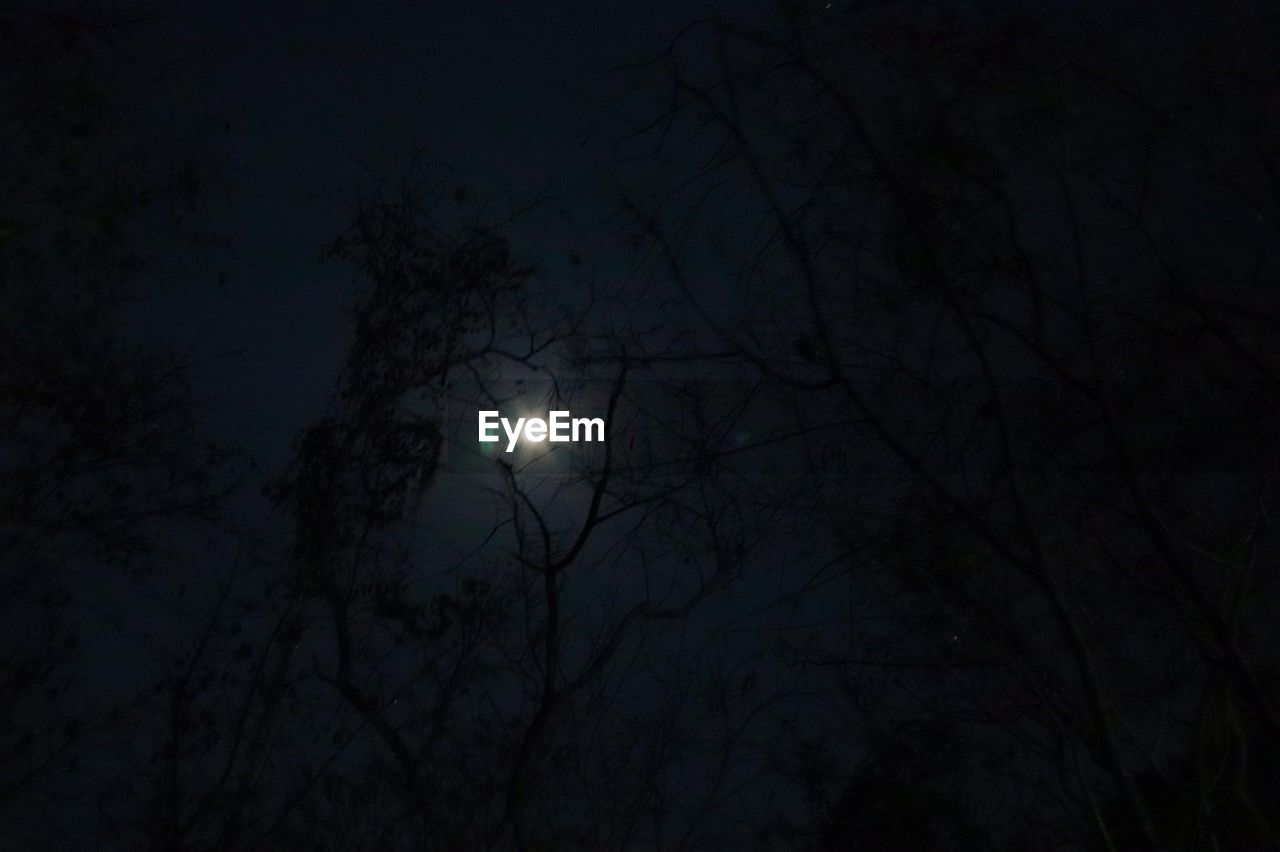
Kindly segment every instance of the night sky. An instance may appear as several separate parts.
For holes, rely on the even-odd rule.
[[[337,265],[318,263],[320,253],[345,224],[351,196],[395,183],[412,164],[451,186],[464,186],[504,213],[542,199],[536,222],[524,223],[524,243],[534,263],[561,265],[577,244],[601,240],[600,219],[613,211],[600,192],[635,159],[624,139],[664,109],[664,95],[619,67],[657,57],[686,21],[733,12],[740,21],[767,14],[769,4],[590,4],[386,6],[353,8],[249,4],[162,10],[144,25],[142,50],[152,50],[163,74],[164,108],[207,145],[214,184],[205,214],[217,245],[179,269],[158,294],[147,327],[203,355],[215,417],[242,442],[282,463],[289,443],[330,388],[346,341],[351,274]]]
[[[1280,849],[1280,630],[1280,508],[1280,18],[1269,3],[772,0],[744,3],[101,4],[0,4],[0,849],[791,850]],[[558,410],[601,426],[572,441],[480,437],[481,411],[526,424]]]

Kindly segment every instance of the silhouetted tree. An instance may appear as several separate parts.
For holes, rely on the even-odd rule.
[[[590,303],[565,307],[536,299],[534,271],[520,264],[502,231],[473,219],[451,225],[429,196],[411,187],[358,205],[350,228],[332,246],[331,255],[352,263],[365,287],[353,312],[355,335],[328,415],[300,436],[291,468],[270,492],[294,528],[277,670],[286,696],[280,723],[305,717],[317,730],[333,729],[332,749],[319,744],[297,759],[305,784],[283,797],[289,813],[273,818],[269,806],[254,816],[253,835],[292,845],[339,837],[343,845],[415,848],[622,848],[647,832],[654,813],[670,807],[654,788],[678,757],[652,753],[669,734],[659,722],[671,699],[647,696],[642,679],[626,676],[640,647],[661,625],[679,623],[735,577],[751,538],[741,516],[704,473],[688,474],[689,447],[667,447],[660,465],[653,448],[620,440],[617,424],[642,416],[628,395],[628,374],[641,368],[622,351],[596,352]],[[462,480],[439,482],[450,398],[469,382],[472,402],[501,394],[492,377],[515,370],[541,380],[561,405],[589,373],[604,393],[594,401],[610,429],[598,452],[578,448],[548,474],[524,454],[482,460]],[[496,518],[465,566],[424,559],[423,525],[436,489],[446,489],[453,504],[468,498],[467,516]],[[474,435],[475,404],[464,409],[466,435]],[[618,706],[620,690],[636,704],[627,712]]]
[[[124,310],[145,288],[148,268],[144,249],[173,236],[171,212],[194,202],[188,188],[152,157],[161,142],[145,136],[120,85],[126,77],[125,26],[115,18],[0,6],[0,197],[0,539],[0,797],[9,841],[26,846],[54,844],[59,824],[72,836],[85,825],[58,816],[72,802],[89,821],[89,805],[115,768],[104,756],[130,735],[141,677],[124,665],[113,673],[108,648],[124,636],[104,637],[105,623],[120,627],[121,613],[101,605],[104,595],[143,601],[159,586],[174,591],[185,579],[170,569],[198,531],[209,527],[230,484],[226,452],[201,438],[180,364],[119,331]]]
[[[658,64],[669,73],[672,110],[650,130],[658,145],[706,156],[663,207],[628,202],[676,287],[728,348],[793,397],[803,425],[820,437],[792,444],[820,490],[812,501],[844,547],[850,606],[829,634],[782,634],[783,655],[799,667],[821,666],[852,694],[882,697],[858,719],[867,731],[892,719],[949,720],[965,725],[965,759],[948,796],[929,795],[939,777],[924,764],[904,782],[915,792],[898,817],[924,830],[981,789],[991,809],[959,814],[961,822],[1014,846],[1054,844],[1248,846],[1275,844],[1273,757],[1280,742],[1277,707],[1274,555],[1276,349],[1276,157],[1274,16],[1259,4],[1166,11],[1177,24],[1156,32],[1133,10],[1093,9],[1103,20],[947,3],[784,3],[782,27],[763,31],[710,20],[687,29]],[[865,801],[881,778],[875,759],[833,786],[832,827],[890,804]],[[733,311],[704,288],[707,231],[734,282]]]

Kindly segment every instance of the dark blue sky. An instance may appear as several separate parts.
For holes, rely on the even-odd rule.
[[[252,449],[271,468],[283,463],[291,437],[318,413],[341,362],[351,293],[349,271],[336,264],[318,264],[319,253],[345,224],[344,196],[396,181],[414,153],[440,170],[452,170],[498,209],[543,195],[569,231],[592,219],[591,198],[614,168],[613,143],[660,106],[660,92],[638,93],[636,76],[609,72],[610,66],[657,53],[682,26],[698,16],[726,13],[741,21],[750,10],[728,2],[453,3],[348,5],[226,3],[173,7],[148,27],[148,40],[164,56],[166,106],[191,133],[218,177],[208,196],[207,224],[223,243],[202,258],[179,258],[160,298],[146,308],[146,321],[166,342],[179,344],[203,363],[196,375],[215,429],[230,442]],[[564,246],[564,235],[549,236],[543,249]],[[222,271],[226,285],[213,287]]]

